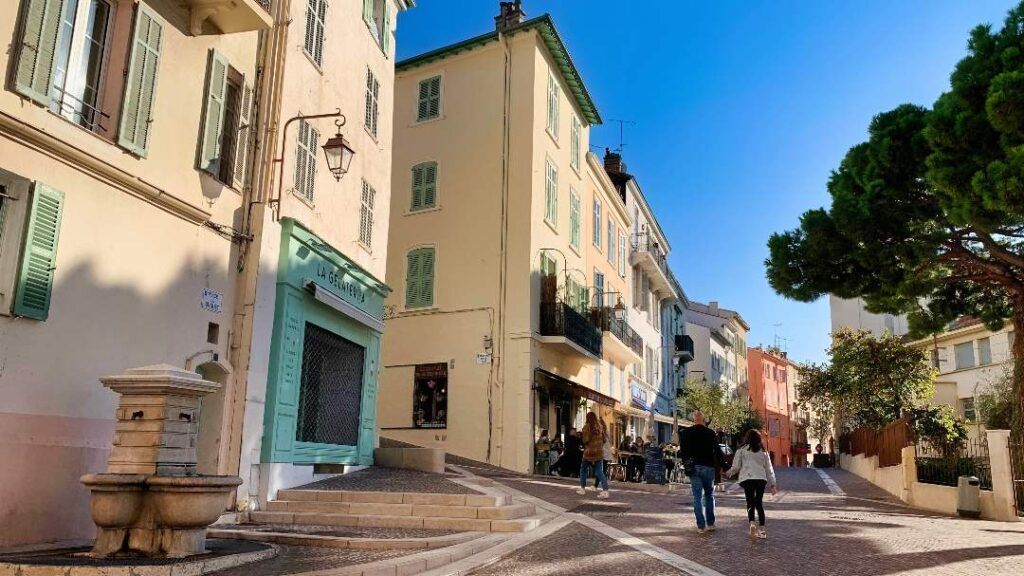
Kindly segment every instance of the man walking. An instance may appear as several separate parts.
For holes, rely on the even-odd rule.
[[[685,429],[680,434],[680,455],[689,476],[693,497],[693,505],[698,531],[702,533],[715,530],[715,511],[714,488],[716,469],[722,465],[724,458],[715,433],[705,426],[705,416],[698,410],[690,416],[695,425]]]

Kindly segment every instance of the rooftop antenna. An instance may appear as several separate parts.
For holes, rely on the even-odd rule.
[[[628,124],[631,125],[636,125],[638,122],[630,120],[614,119],[610,119],[609,122],[614,122],[619,124],[620,131],[619,138],[619,146],[613,151],[620,153],[622,152],[625,145],[624,140],[624,125]]]
[[[778,334],[778,328],[782,326],[782,322],[773,324],[773,345],[776,349],[780,349],[779,344],[780,338]]]

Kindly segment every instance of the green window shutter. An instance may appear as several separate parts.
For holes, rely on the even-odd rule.
[[[204,119],[199,168],[215,176],[219,174],[221,159],[220,155],[225,112],[225,98],[227,90],[228,61],[222,54],[215,50],[210,50],[208,64]]]
[[[248,173],[248,155],[251,135],[253,131],[251,127],[254,105],[253,96],[254,92],[253,85],[244,83],[240,99],[239,118],[236,137],[235,156],[233,165],[234,171],[233,177],[235,189],[242,190],[246,186]]]
[[[416,211],[428,208],[433,208],[436,204],[436,188],[437,166],[436,162],[426,162],[414,166],[412,170],[412,178],[411,211]]]
[[[575,191],[571,191],[570,198],[570,245],[578,249],[580,246],[580,209],[580,199],[578,195]]]
[[[546,164],[546,200],[545,219],[554,226],[557,226],[557,170],[549,160]]]
[[[413,308],[418,307],[420,298],[419,293],[420,279],[421,261],[420,250],[414,250],[407,254],[406,294],[406,308]]]
[[[391,38],[390,21],[390,9],[388,0],[385,0],[383,7],[383,17],[382,30],[381,47],[385,57],[388,57],[390,53],[390,42]]]
[[[372,25],[373,21],[374,7],[374,0],[363,0],[363,18],[366,23]]]
[[[34,186],[29,218],[16,286],[13,310],[14,314],[39,320],[46,320],[50,305],[59,233],[64,202],[64,193],[38,182]]]
[[[49,105],[50,102],[55,55],[61,30],[61,20],[66,0],[26,0],[23,4],[23,20],[21,41],[16,50],[17,56],[14,86],[16,91],[43,105]]]
[[[434,302],[434,272],[435,256],[433,248],[424,248],[421,260],[421,270],[420,276],[421,280],[420,289],[420,302],[423,307],[433,306]]]
[[[417,121],[423,121],[439,117],[440,109],[441,85],[441,76],[436,76],[431,78],[424,80],[419,83]]]
[[[138,3],[136,12],[131,54],[122,107],[118,144],[127,150],[145,158],[148,149],[148,144],[159,64],[162,38],[162,23],[144,3]]]

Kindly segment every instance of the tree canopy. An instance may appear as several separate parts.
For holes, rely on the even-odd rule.
[[[829,364],[811,364],[801,369],[801,379],[797,389],[799,397],[821,414],[834,414],[840,425],[852,427],[864,425],[879,429],[900,418],[909,410],[929,398],[933,394],[935,373],[927,364],[922,351],[905,346],[898,337],[887,335],[877,338],[864,331],[841,330],[834,334],[832,344],[828,350]]]
[[[930,109],[908,103],[877,115],[870,124],[866,141],[852,147],[826,183],[832,206],[805,212],[797,229],[773,235],[769,241],[770,256],[766,261],[768,281],[778,293],[800,301],[812,301],[828,293],[847,298],[862,297],[870,311],[907,314],[912,335],[935,333],[962,314],[981,318],[991,330],[1000,328],[1010,317],[1019,331],[1024,328],[1024,1],[1010,11],[1001,29],[981,24],[970,33],[967,56],[958,63],[951,75],[950,90],[939,97]],[[1017,338],[1014,353],[1018,366],[1015,385],[1018,413],[1024,413],[1024,338]]]

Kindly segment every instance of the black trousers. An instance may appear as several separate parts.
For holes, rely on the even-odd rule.
[[[763,498],[767,483],[765,480],[748,479],[740,483],[744,491],[747,506],[748,520],[752,523],[755,519],[755,512],[760,526],[765,526],[765,515],[763,505]]]

